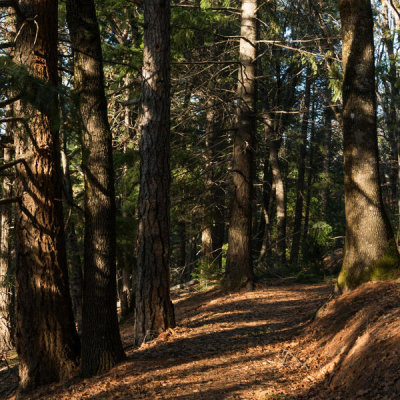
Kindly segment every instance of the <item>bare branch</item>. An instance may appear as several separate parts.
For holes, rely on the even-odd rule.
[[[0,206],[3,205],[11,204],[12,203],[16,203],[21,201],[21,197],[10,197],[12,198],[8,198],[0,199]]]
[[[7,169],[19,164],[22,163],[25,165],[26,165],[26,163],[25,159],[19,159],[12,162],[1,165],[0,166],[0,172]]]
[[[122,105],[122,106],[126,106],[138,104],[141,102],[141,98],[134,98],[136,99],[132,99],[124,101],[119,101],[118,103]]]

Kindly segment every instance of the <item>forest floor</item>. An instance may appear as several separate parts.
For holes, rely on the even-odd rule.
[[[308,285],[292,284],[261,285],[252,293],[224,294],[217,287],[200,292],[197,286],[190,286],[173,292],[178,327],[167,332],[151,343],[146,343],[136,350],[132,345],[132,321],[126,321],[121,328],[128,359],[108,373],[89,379],[76,379],[68,383],[48,386],[32,395],[28,399],[64,400],[137,399],[211,400],[306,399],[377,399],[400,400],[400,284],[394,282],[368,283],[353,292],[332,300],[333,282]],[[13,396],[9,394],[0,398],[12,400]]]

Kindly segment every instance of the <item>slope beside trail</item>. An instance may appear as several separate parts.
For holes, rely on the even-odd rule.
[[[156,341],[143,344],[138,350],[132,347],[132,321],[127,321],[121,329],[128,357],[126,361],[107,373],[90,379],[76,379],[68,383],[48,386],[35,393],[30,399],[62,400],[139,399],[209,400],[236,399],[252,400],[265,399],[400,399],[400,371],[392,371],[392,376],[386,376],[386,386],[374,391],[365,382],[353,389],[351,379],[360,381],[354,370],[363,369],[362,362],[368,363],[368,352],[356,352],[370,339],[375,351],[380,342],[373,342],[370,335],[380,336],[372,331],[383,329],[390,337],[384,352],[389,354],[385,360],[395,362],[394,344],[398,347],[397,313],[400,309],[400,285],[395,283],[369,284],[364,288],[329,302],[333,292],[333,283],[260,286],[253,292],[226,295],[215,288],[198,292],[196,285],[173,292],[178,327],[161,335]],[[378,364],[373,367],[385,372],[385,364]],[[396,378],[399,378],[399,393],[396,392]],[[389,299],[379,306],[384,295]],[[368,298],[372,297],[373,305],[368,305]],[[315,313],[319,308],[318,318],[314,321]],[[385,320],[389,323],[392,331],[388,330]],[[380,355],[375,353],[375,359],[379,361]],[[338,390],[342,383],[343,391]]]

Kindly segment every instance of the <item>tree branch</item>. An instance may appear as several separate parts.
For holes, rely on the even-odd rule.
[[[22,163],[26,166],[26,162],[25,159],[19,159],[12,162],[1,165],[0,166],[0,172],[7,169],[19,164]]]
[[[12,203],[16,203],[21,201],[21,197],[10,197],[12,198],[8,198],[0,199],[0,206],[3,205],[11,204]]]

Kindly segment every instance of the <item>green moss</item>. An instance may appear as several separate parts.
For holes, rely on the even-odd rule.
[[[394,279],[398,278],[400,275],[400,260],[394,243],[388,243],[386,254],[379,258],[372,266],[358,265],[347,266],[343,264],[337,283],[341,291],[352,290],[363,283],[371,281],[380,281]]]

